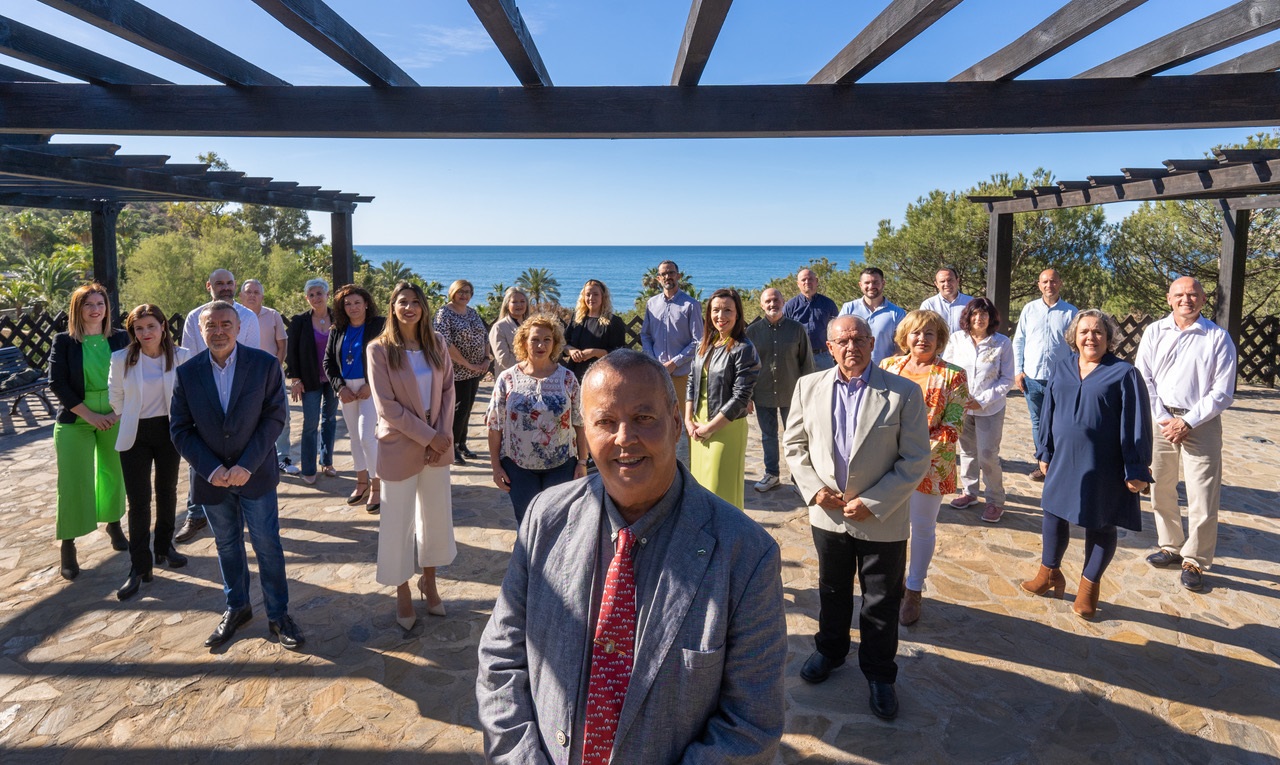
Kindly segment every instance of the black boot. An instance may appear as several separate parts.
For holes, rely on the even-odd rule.
[[[74,539],[62,540],[61,547],[61,574],[64,579],[73,580],[80,572],[77,560],[77,553]]]
[[[129,549],[128,542],[122,530],[120,522],[111,522],[106,525],[106,532],[111,539],[113,549],[117,551],[126,551]]]
[[[152,572],[140,573],[135,569],[131,568],[128,577],[123,585],[117,590],[116,595],[119,600],[124,600],[134,595],[138,590],[141,582],[151,582],[153,578]]]

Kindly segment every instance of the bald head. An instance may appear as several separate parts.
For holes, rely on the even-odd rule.
[[[759,303],[767,321],[771,324],[777,324],[783,317],[783,310],[785,302],[780,291],[773,288],[767,288],[761,292]]]
[[[806,298],[811,299],[817,293],[818,287],[818,279],[812,270],[808,268],[802,268],[797,274],[797,285],[800,291]]]
[[[1195,278],[1184,276],[1173,281],[1167,295],[1167,301],[1171,309],[1175,324],[1180,328],[1187,328],[1198,320],[1207,301],[1207,296],[1201,284]]]
[[[1046,304],[1051,306],[1055,305],[1058,300],[1062,282],[1060,277],[1055,269],[1050,268],[1041,272],[1038,279],[1038,287]]]
[[[217,269],[212,272],[205,286],[214,300],[233,301],[236,295],[236,281],[234,275],[227,269]]]

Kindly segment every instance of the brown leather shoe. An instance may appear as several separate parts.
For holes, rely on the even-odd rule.
[[[1066,582],[1059,568],[1050,568],[1041,564],[1036,577],[1031,580],[1022,582],[1020,586],[1026,592],[1033,595],[1046,595],[1050,590],[1054,591],[1052,597],[1062,600]]]
[[[1044,472],[1037,467],[1029,476],[1030,480],[1034,482],[1043,482],[1046,476]]]
[[[188,516],[179,530],[174,536],[173,541],[180,544],[188,542],[195,538],[208,524],[207,519],[203,518],[195,518]]]
[[[920,619],[922,596],[921,592],[906,589],[901,603],[899,621],[900,625],[905,626],[911,626]]]
[[[1072,609],[1077,616],[1086,619],[1092,619],[1095,615],[1097,609],[1099,590],[1099,583],[1091,581],[1081,576],[1077,595]]]

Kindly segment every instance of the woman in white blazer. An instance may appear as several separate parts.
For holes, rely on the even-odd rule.
[[[188,559],[173,549],[177,485],[180,457],[171,440],[169,430],[169,413],[176,370],[190,355],[187,349],[175,346],[167,326],[165,314],[157,305],[143,304],[132,310],[124,321],[130,345],[112,354],[108,383],[110,406],[120,419],[116,449],[120,455],[128,507],[129,543],[131,566],[128,577],[116,594],[121,601],[136,593],[141,583],[152,580],[153,558],[149,545],[152,465],[156,468],[154,480],[156,512],[154,544],[154,562],[176,568],[186,565]]]

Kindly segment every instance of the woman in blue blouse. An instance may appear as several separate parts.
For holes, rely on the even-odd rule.
[[[324,369],[329,382],[340,402],[344,421],[347,426],[357,482],[354,490],[346,503],[353,506],[368,497],[366,511],[374,515],[380,511],[380,484],[376,475],[377,455],[377,414],[367,380],[367,348],[385,327],[385,318],[378,316],[371,294],[361,287],[349,284],[338,289],[332,300],[333,328],[328,338],[324,360]]]
[[[516,332],[513,347],[520,362],[498,374],[486,418],[489,434],[490,461],[495,485],[510,494],[518,527],[533,497],[545,489],[586,475],[587,447],[581,411],[580,388],[577,379],[567,368],[557,363],[564,347],[564,337],[559,320],[546,314],[536,314],[524,322]]]

